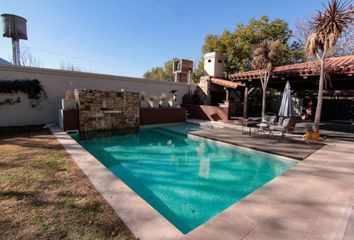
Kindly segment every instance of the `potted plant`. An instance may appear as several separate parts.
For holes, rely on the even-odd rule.
[[[159,98],[159,106],[160,108],[164,107],[164,102],[166,101],[167,95],[164,93],[163,92]]]
[[[309,123],[307,123],[306,126],[306,132],[304,136],[305,140],[312,140],[313,134],[312,125]]]
[[[140,106],[143,107],[144,107],[145,94],[144,90],[143,92],[141,92],[139,96],[140,100]]]
[[[174,108],[172,107],[176,107],[176,102],[175,98],[170,98],[168,101],[168,103],[169,107]]]
[[[150,95],[148,99],[149,106],[152,108],[154,108],[156,99],[156,96],[152,95]]]
[[[171,90],[170,93],[172,94],[172,98],[169,99],[168,103],[170,107],[176,107],[177,98],[177,94],[175,93],[179,90]]]
[[[319,141],[320,137],[318,132],[314,132],[313,129],[313,127],[311,123],[307,123],[306,126],[306,132],[304,136],[305,140],[308,141],[312,140],[313,141]]]
[[[73,93],[71,89],[68,89],[65,94],[65,98],[63,99],[62,100],[62,109],[65,110],[76,109],[76,102],[73,96]]]

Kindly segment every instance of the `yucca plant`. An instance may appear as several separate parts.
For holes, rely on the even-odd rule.
[[[253,54],[252,65],[254,69],[258,70],[258,72],[261,83],[263,93],[262,98],[262,119],[264,119],[265,112],[266,98],[266,91],[270,76],[276,63],[278,59],[279,54],[279,49],[281,44],[280,40],[272,41],[266,41],[266,40],[261,43],[254,48]]]
[[[157,99],[158,98],[154,95],[150,95],[148,98],[148,104],[149,104],[151,108],[155,107],[155,103]]]
[[[68,101],[73,99],[73,93],[71,89],[67,89],[69,90],[66,90],[65,96],[65,100],[67,100]]]
[[[140,100],[142,103],[145,99],[145,96],[146,94],[143,90],[139,95]]]
[[[156,101],[157,97],[154,95],[150,95],[148,99],[150,101]]]
[[[325,62],[327,55],[335,46],[338,40],[350,25],[353,24],[353,13],[352,6],[348,2],[337,0],[331,0],[325,8],[321,11],[316,12],[309,23],[310,34],[305,45],[305,51],[308,56],[316,56],[320,63],[320,74],[318,94],[318,98],[313,129],[314,132],[318,133],[319,131],[323,98],[323,92],[326,70]]]
[[[159,98],[160,101],[165,101],[167,97],[168,96],[164,93],[163,92]]]
[[[167,97],[168,96],[164,93],[162,93],[159,97],[159,107],[163,107],[165,101]]]

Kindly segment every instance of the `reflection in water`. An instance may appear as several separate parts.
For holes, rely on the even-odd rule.
[[[201,139],[189,139],[187,133],[191,127],[188,123],[174,126],[141,129],[139,134],[124,135],[86,140],[79,142],[117,176],[121,179],[146,201],[184,233],[188,232],[254,191],[278,175],[290,168],[294,164],[276,160],[272,156],[259,153],[246,151],[236,148],[218,144],[211,141],[205,141]]]
[[[199,176],[205,178],[209,178],[210,166],[210,159],[208,158],[202,158],[199,163],[200,164],[199,167]]]
[[[209,178],[210,166],[210,158],[206,155],[205,150],[206,147],[204,142],[200,142],[198,146],[196,147],[196,151],[199,157],[199,176],[205,178]]]
[[[198,146],[196,148],[196,152],[197,152],[199,156],[204,156],[205,152],[205,144],[204,142],[200,142]]]

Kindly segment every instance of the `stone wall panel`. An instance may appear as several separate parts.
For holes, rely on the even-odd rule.
[[[92,90],[76,89],[75,94],[77,99],[79,112],[79,128],[81,132],[104,130],[131,129],[139,127],[140,118],[139,111],[140,108],[139,93],[129,92],[101,91],[103,90]]]

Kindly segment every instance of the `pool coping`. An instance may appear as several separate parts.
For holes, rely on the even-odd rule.
[[[334,239],[346,239],[346,233],[354,204],[354,189],[350,186],[354,186],[354,177],[349,178],[345,175],[354,175],[354,159],[350,158],[350,153],[354,153],[354,148],[349,142],[333,140],[327,142],[324,147],[315,151],[302,161],[295,160],[298,164],[269,182],[198,227],[187,234],[180,240],[201,240],[208,236],[212,239],[218,240],[229,239]],[[303,197],[294,204],[291,198],[298,195]],[[222,144],[245,148],[241,146],[211,139]],[[317,205],[324,205],[323,209],[305,205]],[[263,152],[282,158],[288,158],[279,155]],[[299,219],[290,214],[294,210]],[[201,136],[190,134],[194,137],[208,139]],[[340,166],[342,156],[346,162]],[[282,217],[287,222],[282,226]],[[312,211],[307,216],[305,211]],[[279,227],[286,230],[278,231]],[[253,152],[259,150],[248,149]],[[330,153],[337,155],[332,157]],[[311,184],[316,185],[313,189]],[[289,221],[290,216],[293,220]],[[299,220],[303,221],[302,225]]]
[[[136,237],[142,240],[174,240],[179,239],[185,235],[137,194],[132,190],[121,180],[111,172],[100,162],[65,132],[57,127],[51,127],[50,129],[53,134],[62,145],[74,161],[80,168],[98,191]]]
[[[96,188],[111,206],[136,237],[142,240],[157,239],[179,239],[188,240],[205,239],[205,235],[210,239],[273,239],[280,237],[264,230],[270,227],[266,223],[276,217],[281,210],[288,207],[289,196],[299,193],[302,197],[303,192],[308,190],[307,183],[316,183],[315,192],[320,190],[319,186],[326,188],[320,179],[315,179],[315,172],[326,169],[325,163],[337,160],[327,154],[333,152],[348,159],[347,155],[340,154],[336,148],[343,145],[349,145],[340,141],[331,141],[322,148],[318,150],[283,174],[275,178],[240,201],[232,205],[205,223],[185,235],[181,232],[118,178],[114,175],[72,138],[57,127],[51,127],[52,132],[83,171]],[[329,220],[324,216],[319,216],[311,225],[311,229],[306,234],[308,239],[324,234],[317,230],[324,230],[328,239],[342,239],[348,220],[348,212],[353,206],[353,200],[354,192],[348,193],[348,189],[339,181],[345,178],[341,175],[340,180],[334,183],[339,184],[340,197],[332,195],[326,192],[321,194],[339,205],[335,212],[337,215]],[[252,151],[258,151],[239,146],[218,141],[220,143]],[[258,199],[261,206],[248,204]],[[261,152],[265,154],[270,154],[286,160],[287,157]],[[345,179],[344,183],[354,184],[351,179]],[[259,218],[252,216],[256,213],[263,216]],[[333,183],[330,190],[338,187]],[[293,182],[301,177],[300,183]],[[323,228],[318,222],[325,223]],[[303,206],[299,206],[299,210],[304,210]],[[290,231],[292,225],[288,225]],[[324,162],[318,163],[319,159]],[[237,221],[234,220],[237,214]],[[298,239],[299,235],[293,238]]]

